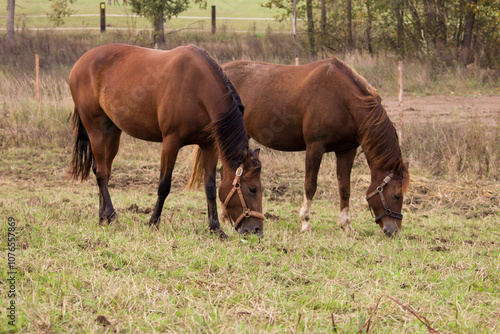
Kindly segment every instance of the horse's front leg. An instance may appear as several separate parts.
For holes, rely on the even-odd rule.
[[[300,212],[301,232],[313,230],[312,229],[310,221],[311,215],[310,211],[312,203],[317,187],[317,178],[324,151],[323,145],[319,143],[307,145],[306,152],[306,164],[304,188],[304,200]]]
[[[205,187],[205,191],[207,202],[209,225],[210,230],[218,234],[222,238],[228,238],[221,228],[217,212],[217,207],[216,178],[216,169],[218,158],[217,152],[215,147],[211,146],[207,148],[202,148],[202,153],[203,165],[205,172],[204,181]]]
[[[341,153],[336,152],[337,162],[337,175],[338,185],[340,200],[340,216],[339,225],[346,233],[355,232],[355,231],[351,224],[350,212],[349,211],[350,189],[350,180],[351,172],[354,160],[356,155],[357,149],[354,149],[347,152]]]
[[[149,223],[150,226],[159,227],[160,218],[164,203],[170,191],[171,187],[172,174],[179,149],[181,147],[178,142],[177,138],[167,137],[163,139],[161,155],[161,169],[158,190],[158,198]]]

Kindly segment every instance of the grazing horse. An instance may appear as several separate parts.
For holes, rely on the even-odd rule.
[[[262,192],[260,177],[261,166],[258,153],[249,149],[247,133],[243,121],[243,105],[234,87],[220,67],[206,51],[194,46],[182,46],[169,51],[156,50],[121,44],[110,44],[97,47],[84,54],[74,65],[69,78],[69,84],[75,105],[73,120],[75,140],[70,173],[75,179],[85,179],[92,168],[98,182],[100,204],[99,215],[100,223],[109,223],[116,215],[108,190],[112,162],[118,151],[120,138],[122,131],[136,138],[154,142],[162,142],[160,175],[157,200],[149,224],[158,227],[164,202],[170,191],[172,173],[179,149],[185,145],[196,144],[200,146],[199,164],[202,171],[208,208],[209,228],[223,236],[216,209],[216,167],[219,154],[225,171],[219,189],[219,197],[224,202],[228,197],[226,208],[233,220],[240,219],[236,229],[240,232],[250,232],[263,233]],[[233,179],[238,179],[238,185],[243,192],[241,199],[232,196],[234,191]]]
[[[337,174],[340,199],[340,227],[348,232],[353,230],[349,210],[350,186],[350,175],[357,149],[361,145],[371,171],[371,183],[367,191],[367,200],[376,217],[375,221],[389,237],[401,229],[403,196],[408,186],[409,180],[408,165],[403,163],[397,134],[394,126],[389,119],[374,88],[350,67],[335,57],[328,59],[301,66],[291,66],[245,61],[232,61],[221,66],[236,88],[245,106],[244,122],[249,135],[262,145],[281,151],[299,151],[306,150],[304,200],[300,213],[300,219],[303,231],[311,230],[310,217],[311,203],[317,188],[317,176],[323,154],[327,152],[335,152],[337,159]]]

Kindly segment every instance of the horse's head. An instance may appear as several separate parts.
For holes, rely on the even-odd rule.
[[[366,198],[375,218],[375,223],[377,223],[387,236],[394,236],[402,227],[402,221],[403,217],[401,213],[403,202],[403,195],[407,191],[409,183],[408,163],[403,164],[400,161],[393,170],[387,171],[378,170],[372,172],[372,180],[367,192]]]
[[[222,174],[222,180],[219,189],[219,197],[223,204],[223,209],[225,209],[236,230],[240,233],[253,233],[263,236],[263,226],[264,216],[262,213],[262,192],[263,188],[261,182],[261,164],[259,158],[259,148],[254,151],[248,150],[245,155],[243,163],[235,170],[228,170],[224,168]]]

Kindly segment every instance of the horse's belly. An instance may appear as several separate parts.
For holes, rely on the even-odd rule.
[[[118,126],[123,131],[129,135],[135,138],[147,141],[156,142],[162,142],[163,138],[162,134],[159,128],[155,128],[150,126],[145,125],[143,126],[130,128],[126,127],[122,127]]]
[[[246,128],[251,138],[255,140],[259,143],[265,146],[276,150],[285,151],[301,151],[306,149],[306,145],[302,134],[296,134],[294,130],[289,127],[284,127],[282,128],[278,127],[274,128],[271,126],[264,126],[256,128]]]
[[[162,132],[159,126],[157,118],[146,114],[141,117],[129,117],[129,114],[123,110],[120,113],[106,112],[108,116],[118,128],[127,134],[135,138],[148,141],[157,142],[161,142],[163,138]]]

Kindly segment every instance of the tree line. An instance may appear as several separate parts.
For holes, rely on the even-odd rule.
[[[277,19],[290,19],[293,15],[293,3],[296,2],[297,16],[307,21],[306,30],[309,50],[314,54],[321,48],[337,51],[365,50],[372,53],[382,50],[394,51],[402,58],[410,56],[424,57],[443,56],[460,60],[466,65],[478,60],[483,66],[499,67],[500,63],[499,53],[500,49],[500,0],[293,0],[268,0],[263,6],[269,8],[280,8],[285,10]]]
[[[366,51],[373,54],[382,51],[394,52],[401,58],[412,57],[450,59],[456,59],[467,65],[475,61],[482,66],[499,68],[500,62],[500,0],[264,0],[263,8],[279,8],[283,10],[276,18],[280,20],[293,18],[295,4],[298,18],[306,20],[305,32],[307,48],[314,56],[319,50],[336,51]],[[155,43],[164,43],[164,22],[188,9],[191,4],[206,8],[207,0],[129,0],[133,13],[146,17],[150,22],[154,30]],[[14,16],[15,0],[7,0],[7,30],[9,38],[14,37]],[[67,16],[72,14],[67,5],[77,0],[53,0],[53,8],[60,9],[55,17]]]

